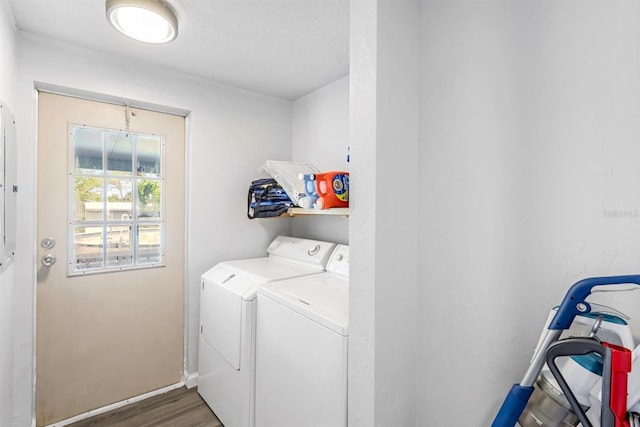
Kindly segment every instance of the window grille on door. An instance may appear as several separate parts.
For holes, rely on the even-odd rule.
[[[128,132],[90,127],[83,125],[70,125],[71,155],[69,172],[70,182],[69,236],[70,240],[69,275],[114,271],[137,268],[164,266],[163,175],[164,138],[157,135]]]

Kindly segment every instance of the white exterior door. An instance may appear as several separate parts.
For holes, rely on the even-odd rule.
[[[36,425],[42,426],[180,382],[183,374],[184,321],[184,117],[45,93],[40,93],[38,99],[38,263],[36,338]]]

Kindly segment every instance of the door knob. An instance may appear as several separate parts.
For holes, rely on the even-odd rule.
[[[46,254],[41,257],[41,262],[43,266],[49,267],[55,264],[56,262],[56,256],[52,254]]]

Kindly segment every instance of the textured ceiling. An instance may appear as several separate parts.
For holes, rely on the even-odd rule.
[[[184,73],[251,90],[288,99],[295,99],[348,74],[349,70],[349,0],[167,0],[177,13],[180,27],[177,40],[164,46],[146,45],[123,36],[112,29],[105,19],[105,0],[9,0],[19,30],[91,49],[135,59]]]

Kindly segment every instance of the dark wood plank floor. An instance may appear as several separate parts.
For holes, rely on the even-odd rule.
[[[189,389],[184,387],[99,415],[68,425],[74,427],[100,427],[104,426],[115,427],[222,427],[221,423],[202,399],[195,388]]]

